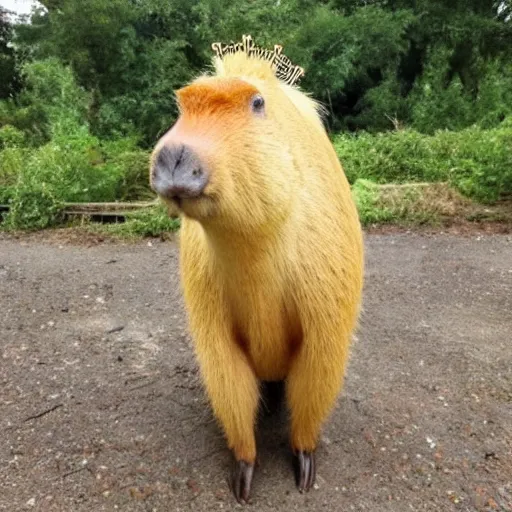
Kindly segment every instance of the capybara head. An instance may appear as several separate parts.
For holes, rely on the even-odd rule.
[[[204,223],[220,223],[234,228],[238,226],[263,228],[267,224],[277,222],[288,214],[294,197],[293,190],[306,170],[300,160],[301,149],[308,146],[307,133],[315,122],[320,123],[313,101],[294,88],[277,79],[268,62],[239,53],[216,60],[216,75],[203,76],[176,92],[180,114],[176,123],[157,143],[151,159],[151,185],[158,195],[176,211]],[[298,94],[313,113],[308,120],[296,105]]]

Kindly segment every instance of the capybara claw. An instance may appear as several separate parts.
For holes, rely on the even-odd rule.
[[[298,451],[295,456],[295,473],[297,486],[300,493],[308,492],[315,483],[316,473],[315,455],[314,452]]]
[[[236,462],[236,466],[232,478],[232,490],[237,500],[240,504],[245,504],[249,502],[250,493],[254,470],[254,465],[241,460]]]

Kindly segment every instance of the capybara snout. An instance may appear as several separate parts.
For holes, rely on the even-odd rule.
[[[189,146],[182,143],[171,143],[166,144],[157,151],[154,160],[151,177],[151,185],[153,189],[159,195],[169,199],[176,199],[191,198],[200,196],[208,183],[208,173],[205,165],[195,151]]]

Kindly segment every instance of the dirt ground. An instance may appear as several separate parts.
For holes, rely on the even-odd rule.
[[[203,397],[187,331],[177,272],[177,250],[175,242],[103,243],[91,246],[41,237],[15,239],[4,235],[0,240],[0,511],[205,511],[237,509],[225,480],[233,462]],[[318,475],[316,488],[304,496],[296,492],[288,449],[286,415],[263,420],[258,433],[260,464],[254,479],[251,510],[265,511],[512,511],[512,235],[391,233],[367,235],[367,266],[364,309],[343,392],[325,429],[317,457]]]

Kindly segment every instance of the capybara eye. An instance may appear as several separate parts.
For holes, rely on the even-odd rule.
[[[261,95],[257,94],[259,95],[254,96],[252,100],[252,107],[253,111],[258,113],[263,111],[263,110],[265,103],[264,99]]]

